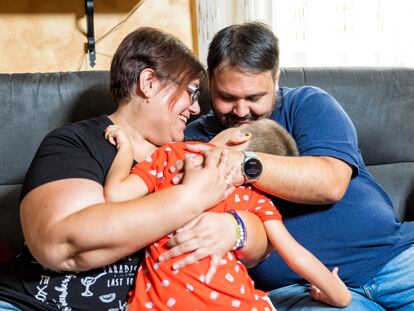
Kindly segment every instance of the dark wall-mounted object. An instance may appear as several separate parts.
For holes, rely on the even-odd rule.
[[[95,41],[94,30],[94,0],[85,0],[85,10],[86,14],[87,30],[87,49],[89,56],[90,66],[94,68],[96,61]]]

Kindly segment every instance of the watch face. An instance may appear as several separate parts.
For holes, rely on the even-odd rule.
[[[258,159],[254,158],[250,158],[244,163],[244,167],[243,167],[245,175],[249,178],[247,179],[254,179],[258,178],[261,174],[263,169],[262,164]]]

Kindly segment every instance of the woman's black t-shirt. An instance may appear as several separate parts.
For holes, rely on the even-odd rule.
[[[7,301],[25,310],[125,310],[128,296],[128,291],[132,289],[141,256],[141,251],[133,254],[114,264],[90,271],[80,273],[51,271],[43,267],[34,260],[26,248],[25,251],[0,269],[0,300]],[[53,131],[45,137],[36,154],[28,171],[22,190],[22,198],[33,189],[48,182],[69,178],[83,178],[93,180],[103,185],[106,176],[116,152],[115,148],[104,139],[104,128],[113,123],[105,115],[90,119],[66,125]]]

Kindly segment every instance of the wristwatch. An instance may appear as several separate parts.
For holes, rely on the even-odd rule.
[[[255,153],[251,151],[242,151],[244,155],[244,160],[241,166],[241,170],[244,177],[245,183],[252,183],[257,181],[261,175],[263,170],[263,166],[262,163]]]

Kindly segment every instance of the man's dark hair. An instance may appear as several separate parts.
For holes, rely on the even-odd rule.
[[[279,51],[278,40],[270,27],[263,23],[257,22],[248,22],[242,24],[232,25],[220,30],[214,37],[209,46],[209,50],[207,60],[209,77],[212,77],[216,68],[225,61],[227,65],[252,72],[259,72],[272,71],[273,78],[275,78],[279,67]]]
[[[187,47],[176,37],[163,31],[149,27],[141,27],[129,34],[121,43],[112,59],[110,74],[110,87],[113,98],[116,104],[129,100],[133,89],[138,81],[141,71],[147,68],[153,69],[161,80],[165,81],[170,80],[179,84],[178,94],[185,90],[188,84],[192,81],[205,75],[205,71],[202,65],[195,57],[191,50]]]
[[[252,134],[249,144],[247,148],[248,150],[283,156],[298,156],[299,152],[295,140],[286,129],[273,120],[269,119],[261,119],[252,122],[242,129],[242,133],[249,132]]]

